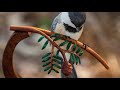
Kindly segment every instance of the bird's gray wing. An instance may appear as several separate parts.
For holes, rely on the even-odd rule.
[[[53,33],[56,27],[57,23],[60,23],[60,13],[59,15],[54,18],[56,19],[54,19],[52,24],[51,26],[51,30]]]
[[[68,76],[65,76],[61,71],[61,78],[78,78],[77,75],[76,71],[74,66],[71,62],[71,59],[70,61],[71,65],[72,64],[73,68],[71,75],[67,77]]]

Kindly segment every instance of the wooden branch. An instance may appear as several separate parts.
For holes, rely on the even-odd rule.
[[[55,33],[53,32],[51,32],[51,31],[39,28],[28,26],[10,26],[10,30],[15,31],[22,31],[27,32],[40,33],[41,31],[46,34],[50,36],[51,35]],[[73,42],[74,43],[75,43],[79,46],[84,49],[88,52],[98,60],[106,69],[109,69],[109,67],[106,61],[97,53],[91,48],[87,46],[86,49],[84,48],[86,47],[82,45],[84,44],[80,42],[73,39],[68,39],[68,40]],[[62,39],[66,39],[64,37],[64,34]],[[59,48],[56,44],[55,46]],[[64,56],[64,55],[63,54],[63,56]]]
[[[20,78],[22,77],[18,74],[17,73],[15,70],[13,62],[13,56],[14,50],[17,44],[22,40],[30,36],[28,34],[27,32],[16,32],[18,31],[14,32],[10,39],[9,40],[4,51],[2,63],[3,72],[6,78]]]
[[[50,69],[53,69],[52,63],[53,65],[53,60],[54,50],[54,46],[52,44],[52,49],[51,60],[51,64],[52,68]]]
[[[68,62],[67,61],[67,60],[65,56],[65,53],[66,51],[62,49],[54,42],[53,41],[49,36],[50,36],[55,33],[48,30],[46,30],[39,28],[28,26],[10,26],[10,30],[15,31],[14,34],[13,34],[8,42],[4,51],[2,63],[3,71],[6,78],[21,78],[21,76],[15,72],[14,66],[13,63],[13,53],[16,46],[20,41],[30,36],[29,35],[28,33],[30,32],[34,33],[38,33],[46,37],[52,44],[53,45],[60,50],[61,54],[63,55],[64,61]],[[86,47],[86,50],[84,45],[83,47],[83,43],[80,42],[70,38],[68,38],[68,41],[72,41],[74,45],[75,43],[79,46],[84,49],[97,59],[106,69],[109,69],[109,67],[105,60],[98,54],[92,49],[90,47]],[[64,34],[62,38],[63,40],[67,39],[64,37]],[[68,51],[70,52],[69,49]]]

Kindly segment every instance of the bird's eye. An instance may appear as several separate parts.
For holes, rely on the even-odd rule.
[[[69,25],[64,23],[64,25],[67,31],[68,30],[70,32],[76,32],[76,28],[74,28],[70,26]]]
[[[72,27],[67,24],[64,23],[65,28],[68,30],[73,30],[76,29]]]

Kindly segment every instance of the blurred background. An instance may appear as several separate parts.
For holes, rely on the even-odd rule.
[[[78,77],[81,78],[119,78],[120,76],[120,12],[86,12],[87,18],[85,25],[84,31],[81,38],[79,40],[90,46],[92,48],[105,59],[108,63],[111,69],[107,70],[92,56],[89,53],[85,52],[81,58],[81,65],[79,65],[75,66],[77,70]],[[33,34],[31,37],[24,40],[19,43],[16,48],[14,54],[14,62],[16,69],[16,70],[22,77],[27,78],[60,78],[60,74],[57,74],[53,72],[49,75],[45,72],[44,72],[42,67],[41,56],[43,55],[51,49],[49,47],[42,51],[41,50],[41,45],[37,41],[40,36],[39,34]],[[4,78],[3,72],[2,69],[2,58],[5,47],[9,39],[13,33],[13,31],[10,31],[9,28],[10,25],[14,25],[23,26],[21,25],[29,26],[33,26],[38,27],[49,30],[52,22],[54,18],[59,12],[0,12],[0,78]],[[45,40],[41,41],[44,42]]]

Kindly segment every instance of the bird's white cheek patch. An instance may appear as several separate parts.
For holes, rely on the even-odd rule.
[[[63,24],[57,24],[55,30],[55,32],[61,34],[65,33],[65,29]]]
[[[68,12],[62,12],[61,17],[61,21],[65,23],[65,24],[69,24],[68,25],[73,27],[76,28],[75,26],[71,21],[69,17]]]

